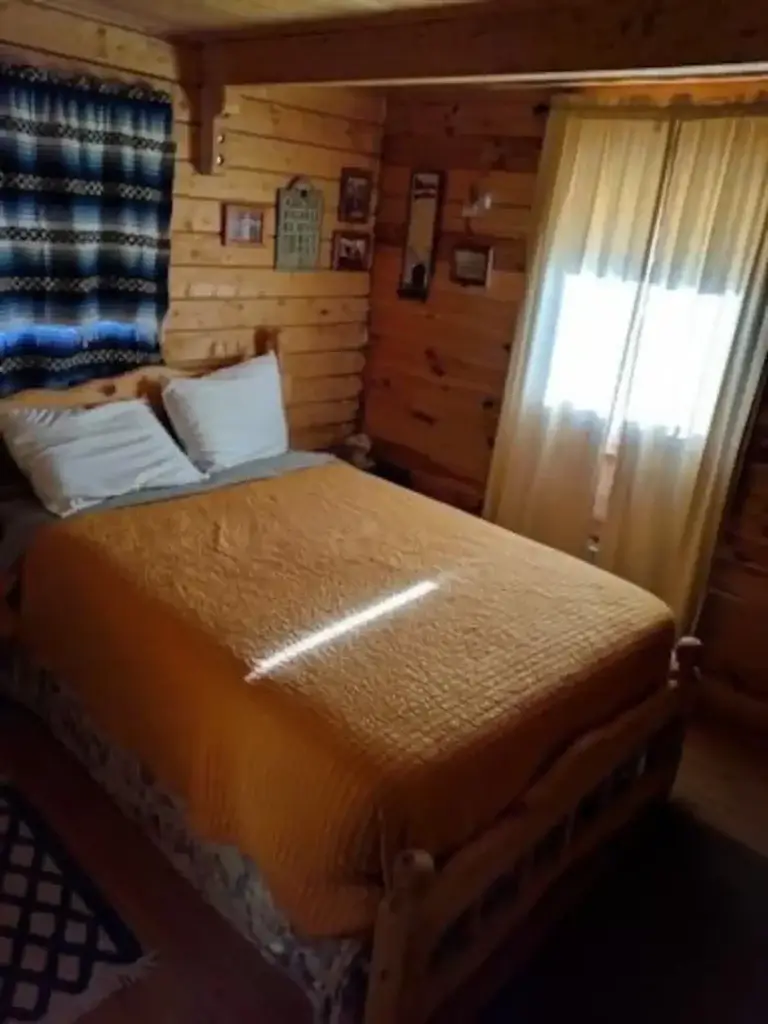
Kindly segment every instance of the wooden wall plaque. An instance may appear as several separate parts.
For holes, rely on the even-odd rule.
[[[313,270],[318,268],[323,214],[323,194],[321,190],[314,188],[306,178],[294,178],[288,186],[278,190],[276,246],[275,269],[287,271]]]

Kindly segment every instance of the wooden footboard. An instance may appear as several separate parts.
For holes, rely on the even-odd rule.
[[[488,960],[526,926],[531,913],[554,884],[636,816],[645,805],[668,794],[679,763],[685,719],[698,671],[700,641],[685,637],[675,648],[667,686],[605,727],[588,734],[570,748],[494,827],[462,848],[438,868],[427,851],[413,850],[398,853],[390,873],[391,887],[379,906],[364,1024],[424,1024],[456,992],[466,985]]]

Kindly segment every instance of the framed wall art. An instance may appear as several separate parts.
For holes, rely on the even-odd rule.
[[[223,243],[227,245],[263,246],[265,242],[265,215],[268,208],[262,205],[246,204],[225,204],[223,208],[222,229]]]
[[[323,215],[323,192],[313,187],[308,179],[299,177],[292,180],[288,186],[278,190],[275,264],[276,270],[295,271],[316,269],[319,261],[321,231]]]
[[[493,254],[493,245],[470,242],[462,242],[455,246],[452,253],[450,267],[450,279],[460,285],[484,288],[488,286],[492,270]]]
[[[372,172],[366,169],[352,168],[342,168],[341,175],[338,216],[339,221],[343,223],[367,223],[370,218],[373,192],[373,177]]]
[[[369,234],[363,232],[345,231],[336,231],[333,236],[332,255],[332,269],[340,271],[367,271],[370,265],[371,247],[371,238]]]

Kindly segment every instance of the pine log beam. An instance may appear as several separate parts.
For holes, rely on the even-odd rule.
[[[551,0],[536,5],[530,0],[494,0],[490,3],[438,8],[409,17],[393,15],[309,23],[206,43],[208,57],[221,81],[231,84],[402,84],[424,82],[501,81],[573,81],[650,76],[689,77],[768,71],[768,4],[737,5],[727,0],[710,0],[704,14],[692,0]]]
[[[227,171],[227,131],[229,120],[240,112],[234,90],[227,89],[227,83],[220,73],[220,64],[215,55],[207,48],[201,50],[201,84],[197,92],[191,94],[190,105],[192,115],[199,122],[197,145],[193,150],[193,161],[199,174],[223,176]]]

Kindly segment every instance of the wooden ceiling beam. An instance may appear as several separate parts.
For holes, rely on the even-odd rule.
[[[206,43],[210,70],[225,84],[411,84],[424,82],[561,81],[654,75],[708,75],[768,71],[768,4],[712,0],[704,6],[696,0],[551,0],[534,7],[525,0],[500,0],[486,4],[452,8],[449,15],[400,18],[351,19],[293,27]]]

